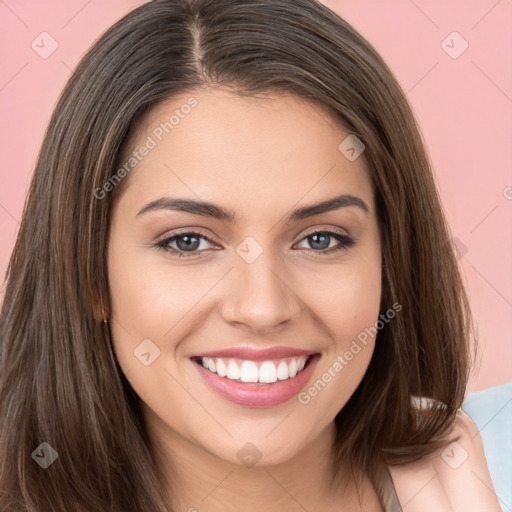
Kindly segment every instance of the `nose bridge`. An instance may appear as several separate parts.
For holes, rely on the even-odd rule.
[[[264,330],[273,328],[284,322],[294,319],[300,309],[298,299],[292,290],[290,284],[285,282],[285,275],[273,251],[269,249],[265,249],[253,239],[246,240],[237,247],[238,255],[227,292],[224,296],[223,314],[226,321],[231,322],[243,323],[255,330]]]

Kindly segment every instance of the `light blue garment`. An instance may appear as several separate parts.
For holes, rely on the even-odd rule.
[[[503,512],[512,512],[512,382],[469,394],[463,406],[463,410],[470,416],[478,428],[482,439],[492,481]]]

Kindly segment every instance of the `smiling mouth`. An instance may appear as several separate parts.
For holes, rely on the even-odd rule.
[[[281,350],[263,351],[237,350],[226,350],[223,354],[217,353],[211,353],[207,355],[192,355],[190,359],[197,371],[198,375],[209,388],[224,399],[240,406],[258,408],[264,408],[273,407],[289,401],[301,391],[311,379],[316,365],[321,358],[321,354],[298,350],[291,354],[289,349]],[[246,358],[252,355],[252,359]]]
[[[302,372],[310,363],[312,359],[316,354],[312,354],[308,356],[290,357],[261,361],[245,360],[237,358],[227,357],[191,357],[192,361],[220,377],[239,383],[262,385],[266,385],[278,382],[292,379]]]

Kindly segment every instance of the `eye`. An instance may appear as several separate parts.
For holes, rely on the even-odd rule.
[[[203,246],[212,243],[209,238],[198,232],[190,231],[184,231],[158,241],[154,244],[156,248],[179,257],[184,257],[197,256],[208,248]],[[326,254],[352,247],[356,242],[354,238],[345,234],[329,230],[321,230],[308,233],[301,241],[308,241],[312,248],[311,250],[322,254]],[[338,241],[337,245],[331,246],[331,241]],[[204,240],[205,244],[201,244]]]
[[[200,233],[191,231],[178,233],[157,242],[154,246],[160,249],[172,254],[178,255],[178,257],[182,257],[197,256],[199,252],[203,252],[204,246],[201,249],[201,242],[204,241],[210,242],[208,238]],[[175,248],[170,244],[176,244]]]
[[[314,231],[307,234],[302,240],[307,241],[311,246],[313,251],[323,253],[321,254],[326,254],[345,249],[347,249],[355,245],[355,239],[345,234],[329,230],[322,230],[318,231]],[[338,245],[331,246],[332,240],[338,241]]]

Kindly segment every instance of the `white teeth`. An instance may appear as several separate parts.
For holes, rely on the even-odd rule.
[[[227,374],[227,368],[225,364],[221,359],[217,359],[216,362],[216,366],[217,374],[222,377],[225,377]]]
[[[232,380],[239,380],[246,383],[273,383],[279,380],[284,380],[295,377],[304,367],[307,361],[307,357],[294,358],[282,360],[276,365],[277,362],[271,361],[265,361],[258,367],[254,361],[246,360],[239,365],[233,360],[218,358],[202,357],[201,362],[202,366],[212,372],[216,373],[221,377],[226,377]]]
[[[241,375],[239,366],[233,361],[231,361],[228,366],[227,368],[227,372],[226,377],[229,379],[235,380],[240,379],[240,375]]]
[[[274,363],[269,361],[265,361],[261,366],[259,370],[259,382],[268,383],[272,383],[277,381],[277,371]]]
[[[241,366],[240,374],[240,378],[242,382],[258,382],[258,369],[255,363],[251,361],[244,361]]]
[[[289,377],[295,377],[298,368],[297,361],[294,359],[293,358],[288,367],[289,375]]]
[[[288,365],[283,361],[278,365],[277,370],[277,378],[280,380],[285,380],[289,378],[288,367]]]

